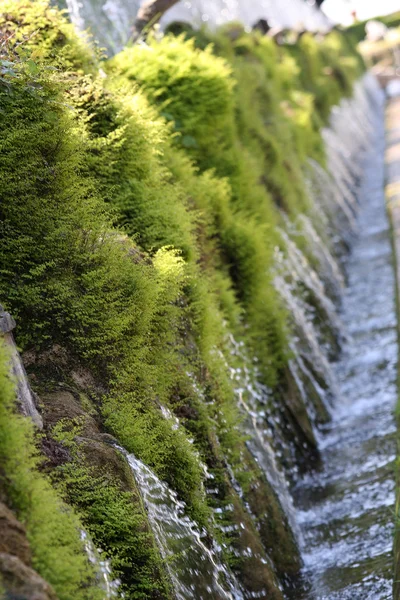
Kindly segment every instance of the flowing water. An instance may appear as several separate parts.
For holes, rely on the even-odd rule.
[[[222,562],[221,551],[214,542],[211,546],[205,542],[205,532],[200,532],[196,524],[185,513],[185,504],[177,498],[176,493],[168,487],[166,483],[161,481],[151,469],[133,455],[126,452],[123,448],[117,447],[126,457],[140,490],[154,536],[167,567],[177,600],[243,600],[243,596],[238,584]]]
[[[34,396],[29,384],[25,369],[12,333],[15,326],[15,322],[8,312],[4,311],[0,304],[0,334],[7,349],[9,356],[11,374],[15,380],[17,387],[17,395],[21,411],[25,416],[30,417],[36,426],[41,430],[43,426],[43,420],[36,407]]]
[[[358,195],[360,207],[357,223],[358,232],[347,266],[348,284],[344,293],[341,317],[349,334],[340,359],[334,367],[339,391],[332,410],[332,420],[320,435],[319,442],[323,464],[321,471],[304,477],[295,488],[294,493],[297,515],[303,534],[303,554],[306,576],[312,583],[308,598],[315,600],[385,600],[392,597],[392,558],[393,510],[395,501],[393,463],[396,454],[394,408],[397,396],[396,379],[397,347],[394,278],[388,219],[385,211],[384,186],[384,147],[383,114],[379,111],[370,151],[364,163],[361,187]]]
[[[273,399],[270,390],[257,383],[257,371],[240,342],[230,339],[232,365],[227,364],[234,382],[239,406],[245,416],[244,425],[250,450],[275,491],[300,546],[304,562],[305,592],[297,590],[290,600],[385,600],[391,597],[394,484],[393,468],[396,429],[393,413],[397,393],[396,384],[397,345],[392,256],[384,197],[384,143],[382,97],[374,80],[368,77],[357,87],[353,102],[346,101],[333,113],[331,128],[324,133],[332,177],[323,174],[314,166],[314,180],[328,187],[321,202],[321,212],[338,236],[343,234],[352,248],[345,271],[306,216],[283,236],[284,250],[277,253],[276,285],[291,312],[294,335],[291,344],[293,354],[289,370],[310,417],[321,455],[319,470],[308,473],[294,484],[291,495],[281,464],[276,436],[280,425],[274,422]],[[171,489],[137,458],[121,450],[126,456],[141,492],[155,538],[167,565],[177,599],[240,599],[253,597],[247,590],[242,590],[224,564],[220,547],[210,541],[185,514],[185,506]],[[310,250],[320,267],[315,271],[295,242],[298,234],[310,239]],[[330,354],[332,341],[327,332],[339,339],[342,350],[334,363]],[[180,423],[164,406],[161,411],[175,429]],[[340,316],[332,299],[342,298]],[[212,483],[206,481],[206,492],[212,495]],[[241,493],[232,473],[232,485]],[[335,212],[345,218],[334,219]]]
[[[84,546],[86,554],[90,563],[94,566],[97,581],[99,588],[103,590],[104,593],[103,600],[111,600],[120,596],[118,589],[120,585],[120,581],[113,578],[112,573],[111,565],[110,561],[101,557],[101,550],[96,549],[92,541],[86,531],[82,529],[80,532],[80,536]]]

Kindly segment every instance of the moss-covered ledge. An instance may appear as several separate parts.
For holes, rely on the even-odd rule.
[[[387,205],[391,226],[396,282],[396,300],[398,323],[400,323],[400,97],[389,99],[386,112],[386,152],[385,156],[386,174],[386,185],[385,192]],[[393,594],[394,600],[400,600],[400,524],[399,520],[400,512],[400,394],[396,410],[398,429],[398,446],[396,466],[396,478],[397,482],[396,490],[395,525],[394,552],[394,589]],[[399,362],[398,375],[398,387],[400,391],[400,364]],[[398,327],[399,344],[400,342],[400,332]]]

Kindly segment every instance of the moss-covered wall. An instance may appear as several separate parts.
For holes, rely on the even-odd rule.
[[[13,397],[3,356],[4,408],[27,457],[23,475],[12,467],[17,445],[4,427],[0,443],[6,462],[0,485],[6,503],[26,526],[36,570],[51,583],[60,599],[97,598],[98,589],[87,563],[76,528],[81,523],[109,560],[126,598],[170,598],[173,591],[152,536],[136,485],[118,453],[108,445],[110,434],[156,472],[185,501],[187,513],[222,544],[226,562],[251,593],[266,590],[267,598],[283,598],[278,582],[294,581],[301,565],[296,543],[273,489],[246,447],[230,366],[235,367],[230,335],[243,342],[256,361],[260,381],[272,389],[289,438],[311,429],[303,406],[288,393],[289,318],[272,281],[275,250],[286,246],[278,230],[300,214],[313,212],[304,179],[309,156],[325,164],[320,129],[340,96],[351,94],[352,83],[362,71],[360,61],[344,37],[336,31],[319,40],[305,34],[297,46],[280,47],[256,33],[248,34],[235,24],[212,36],[204,33],[169,36],[127,49],[104,64],[76,34],[60,13],[45,2],[1,0],[0,7],[0,233],[0,299],[17,321],[16,337],[45,422],[41,437],[12,409]],[[48,504],[51,517],[45,527],[37,526],[36,512]],[[206,495],[204,463],[213,477],[214,495]],[[311,433],[301,441],[301,451],[315,452]],[[178,429],[165,416],[164,406],[180,419]],[[225,514],[223,524],[212,519],[214,508]],[[56,533],[61,528],[66,535],[61,552]],[[25,502],[33,485],[38,500]],[[59,557],[49,565],[49,553]]]

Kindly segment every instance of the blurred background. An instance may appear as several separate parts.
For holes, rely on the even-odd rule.
[[[267,19],[270,26],[301,30],[306,29],[312,31],[327,31],[335,24],[339,23],[347,26],[357,21],[363,21],[381,15],[392,13],[400,8],[398,0],[335,0],[262,0],[181,0],[177,5],[169,10],[160,23],[164,27],[174,21],[184,21],[198,27],[204,25],[214,27],[230,21],[239,20],[250,28],[261,18]],[[58,5],[67,9],[74,24],[81,30],[89,29],[102,47],[106,48],[109,54],[118,51],[128,42],[132,25],[141,4],[141,0],[58,0]],[[363,29],[361,39],[365,36]]]

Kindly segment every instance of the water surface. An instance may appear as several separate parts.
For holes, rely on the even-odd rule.
[[[393,413],[397,396],[396,381],[397,349],[394,275],[388,218],[386,214],[384,194],[384,142],[383,117],[380,113],[375,128],[374,138],[365,161],[359,197],[358,233],[347,266],[348,285],[345,289],[341,316],[349,335],[334,371],[340,395],[333,405],[333,420],[320,434],[319,442],[323,463],[321,471],[307,476],[298,483],[294,492],[303,539],[303,554],[306,578],[311,582],[311,588],[306,598],[310,600],[386,600],[392,597],[392,567],[393,517],[395,497],[394,466],[396,451],[396,427]]]

